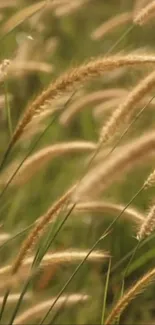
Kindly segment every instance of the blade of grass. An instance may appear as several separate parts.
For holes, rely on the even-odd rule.
[[[136,25],[132,25],[131,27],[127,29],[115,43],[110,48],[105,54],[106,55],[110,54],[121,42],[131,31],[135,26]],[[13,147],[9,146],[8,147],[2,159],[2,161],[0,165],[0,171],[3,166],[12,148]],[[31,153],[30,151],[29,155]],[[1,199],[1,194],[0,197]],[[48,0],[47,1],[48,3]],[[76,91],[75,92],[76,94]]]
[[[12,135],[12,126],[11,113],[9,101],[8,96],[8,87],[6,78],[5,77],[4,83],[5,101],[5,105],[7,113],[8,126],[9,134],[10,138]]]
[[[141,193],[144,188],[144,184],[136,193],[131,199],[121,212],[106,229],[103,234],[95,243],[89,252],[86,256],[77,267],[74,272],[66,283],[63,287],[61,291],[59,293],[56,299],[44,317],[39,325],[42,325],[55,305],[58,300],[62,294],[68,286],[79,270],[84,263],[87,259],[91,253],[103,238],[112,230],[112,226],[114,225],[124,212],[137,196]],[[72,211],[73,209],[76,204],[75,203],[72,207]]]
[[[116,272],[116,270],[120,267],[122,267],[122,264],[128,260],[129,256],[130,258],[133,253],[135,249],[134,247],[130,252],[129,252],[114,265],[111,270],[111,274],[115,272]],[[143,241],[140,242],[140,244],[139,248],[142,248],[145,244],[150,242],[151,240],[155,239],[155,232],[154,234],[148,237]]]
[[[108,269],[106,279],[104,294],[103,301],[102,313],[101,320],[101,325],[104,325],[105,316],[106,306],[107,297],[108,289],[110,275],[111,265],[111,259],[110,257],[109,262]]]
[[[19,309],[22,302],[24,296],[30,284],[30,283],[33,279],[36,274],[36,272],[34,272],[27,280],[24,286],[19,298],[14,310],[10,321],[9,324],[12,325],[16,316],[17,313]]]
[[[52,235],[57,225],[58,222],[59,224],[59,218],[57,217],[55,221],[52,225],[46,240],[44,245],[43,248],[41,244],[40,243],[34,259],[32,265],[32,269],[34,266],[34,268],[38,266],[41,261],[43,256],[44,256],[46,251],[48,250],[49,244],[49,243],[51,240]]]
[[[122,282],[121,290],[120,299],[123,297],[125,286],[125,279],[128,274],[128,271],[133,260],[137,252],[140,245],[140,240],[137,245],[135,247],[133,253],[130,258],[128,263],[127,264],[127,265],[124,272]],[[117,324],[119,324],[120,320],[120,315],[117,320]]]
[[[53,236],[53,240],[54,240],[56,236],[59,232],[65,222],[70,214],[74,208],[76,204],[74,204],[67,215],[64,219],[60,226],[58,228],[57,233],[56,231],[54,238]],[[117,40],[116,44],[114,44],[111,50],[112,51],[119,43],[127,34],[128,33],[130,32],[131,28],[124,34],[124,37],[123,34],[119,42]],[[2,194],[3,196],[4,191],[3,191],[0,196],[1,199]],[[94,155],[93,158],[90,163],[91,164],[93,159],[96,157]],[[19,170],[18,168],[17,172]],[[97,150],[97,152],[96,155],[98,152]],[[20,164],[20,166],[19,169],[21,166]],[[13,177],[15,176],[14,174]],[[132,27],[133,29],[133,26]],[[110,50],[109,51],[110,53]],[[12,179],[11,180],[12,182]],[[6,187],[5,188],[6,190]]]
[[[3,314],[7,301],[7,299],[10,293],[11,289],[9,288],[8,288],[4,296],[4,297],[1,308],[0,313],[0,323],[3,315]]]
[[[26,227],[22,230],[7,240],[1,245],[0,246],[0,250],[3,249],[3,248],[14,240],[16,239],[25,233],[29,230],[31,229],[34,224],[33,222],[31,225],[30,223],[30,225]]]
[[[33,151],[40,141],[50,128],[58,117],[59,117],[61,113],[59,110],[55,115],[51,121],[40,135],[35,142],[26,155],[18,166],[17,168],[12,175],[6,184],[4,188],[0,194],[0,200],[4,194],[12,181],[16,175],[23,164],[29,156]],[[5,162],[10,151],[10,148],[8,147],[5,154],[4,155],[2,159],[2,161],[0,165],[0,171],[3,166]],[[73,97],[75,93],[74,91],[64,105],[64,108],[69,104]]]
[[[134,200],[143,190],[144,188],[144,184],[136,193],[124,208],[121,212],[113,221],[106,230],[105,232],[111,230],[111,228],[115,223],[121,216],[129,206]],[[59,233],[61,229],[67,220],[71,213],[74,209],[77,203],[74,203],[71,207],[67,214],[64,218],[62,222],[58,228],[56,232],[48,246],[47,245],[46,252],[47,250],[53,242],[56,237]],[[146,107],[146,104],[142,109],[136,116],[134,119],[134,123],[142,113]],[[124,135],[125,135],[128,130],[133,122],[133,120],[128,127],[123,134],[119,140],[120,141]],[[113,147],[112,149],[110,152],[113,150]],[[151,101],[153,99],[152,97]],[[82,179],[83,178],[79,179],[82,180]],[[44,256],[40,257],[43,258],[43,257]]]
[[[69,279],[65,284],[61,291],[56,298],[52,305],[52,308],[50,307],[50,310],[49,310],[44,318],[43,323],[44,321],[49,314],[51,310],[53,308],[60,297],[61,295],[69,284],[76,274],[81,267],[84,263],[95,248],[109,233],[107,233],[103,235],[97,240],[88,253],[85,257],[77,267]],[[11,319],[9,323],[9,325],[12,325],[19,309],[23,298],[28,288],[30,282],[36,274],[36,272],[39,270],[34,270],[32,275],[29,278],[26,283],[15,308],[11,317]],[[42,323],[42,322],[40,323],[41,325]]]
[[[135,25],[131,25],[122,35],[113,45],[110,49],[110,51],[109,49],[106,53],[106,55],[111,53],[122,41],[123,40],[124,40],[127,35],[134,29]]]
[[[69,217],[71,213],[74,209],[77,203],[74,203],[71,207],[67,214],[62,221],[56,232],[51,240],[47,246],[44,253],[40,258],[40,262],[41,260],[48,249],[52,244],[54,240],[59,233],[65,223]],[[117,147],[118,143],[122,140],[123,136],[127,133],[131,126],[141,115],[146,107],[147,107],[148,103],[140,110],[140,111],[129,125],[123,133],[112,149],[108,154],[107,153],[106,159],[110,153]],[[144,187],[144,184],[140,189],[135,195],[124,209],[116,219],[114,219],[114,222],[116,222],[119,217],[124,213],[127,208],[136,197],[140,194]],[[84,170],[84,175],[82,173],[82,176],[79,181],[78,185],[79,185],[81,181],[87,171],[88,170]],[[94,159],[94,154],[88,164],[87,168],[89,168],[91,164],[93,159]],[[35,256],[34,262],[32,266],[34,266],[35,260],[36,262],[36,258]],[[152,100],[155,96],[153,96],[149,102]],[[95,152],[95,157],[96,155],[96,150]],[[113,224],[114,223],[110,224],[113,225]],[[108,228],[107,231],[109,230]]]
[[[124,208],[121,212],[113,221],[107,228],[104,233],[105,235],[106,233],[106,232],[110,231],[112,227],[117,221],[129,206],[137,196],[141,193],[144,188],[144,184],[136,193]],[[51,241],[50,245],[51,245],[56,237],[60,231],[62,227],[75,207],[76,205],[76,203],[74,203],[69,211],[58,228],[56,232]],[[145,107],[143,107],[143,108],[140,112],[138,115],[137,113],[136,120],[140,115],[141,112],[142,113]],[[129,128],[128,126],[127,130]],[[43,257],[44,256],[40,257],[43,258]]]
[[[71,276],[60,291],[55,300],[39,324],[40,325],[42,325],[46,319],[57,302],[65,290],[74,278],[75,276],[83,265],[89,256],[96,247],[109,233],[109,232],[107,233],[102,235],[95,243],[89,251],[88,253],[78,266],[77,266],[75,270],[72,274]],[[10,325],[12,325],[11,323]]]
[[[52,318],[49,324],[47,325],[53,325],[56,320],[57,320],[60,315],[60,311],[62,315],[63,310],[64,311],[68,298],[66,298],[62,303],[61,305],[55,313]]]
[[[132,263],[129,268],[128,271],[127,275],[129,276],[130,275],[138,269],[145,265],[151,260],[153,260],[155,256],[155,250],[154,248],[150,250],[145,253]]]
[[[49,248],[52,244],[59,233],[61,229],[70,215],[73,209],[74,209],[74,204],[63,219],[59,226],[58,227],[56,231],[51,239],[48,243],[46,247],[45,248],[45,249],[41,255],[40,253],[40,257],[38,262],[39,264]],[[36,256],[34,259],[34,263],[33,261],[32,267],[34,267],[36,260]]]

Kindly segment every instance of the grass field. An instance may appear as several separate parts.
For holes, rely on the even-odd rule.
[[[0,324],[49,324],[155,324],[155,296],[154,292],[155,266],[155,206],[154,196],[155,174],[155,63],[154,40],[155,18],[155,1],[137,0],[47,0],[43,1],[21,0],[0,0],[0,144],[0,263]]]

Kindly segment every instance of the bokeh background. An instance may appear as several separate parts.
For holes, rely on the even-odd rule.
[[[0,82],[0,154],[2,158],[9,142],[10,136],[8,125],[7,103],[11,113],[11,123],[14,130],[23,112],[32,99],[50,83],[65,71],[98,56],[102,57],[107,54],[115,43],[133,24],[133,16],[150,1],[112,0],[73,0],[49,1],[46,7],[24,21],[7,33],[4,28],[11,17],[21,10],[35,3],[37,1],[9,0],[0,0],[0,27],[1,39],[0,56],[1,62],[6,59],[10,60],[10,69],[5,79]],[[76,86],[76,92],[71,99],[72,91],[47,105],[50,113],[36,120],[25,132],[9,155],[1,172],[0,184],[2,191],[7,181],[24,157],[34,145],[36,141],[50,122],[51,126],[41,138],[30,155],[55,144],[68,143],[72,141],[83,141],[88,142],[92,145],[97,143],[101,126],[106,122],[111,114],[141,78],[151,72],[152,67],[146,65],[134,68],[122,68],[106,73],[90,82]],[[89,149],[69,152],[54,157],[50,156],[39,165],[37,161],[31,168],[18,178],[19,172],[0,199],[1,233],[7,236],[12,236],[29,225],[45,212],[76,180],[81,178],[87,165],[93,150]],[[54,324],[101,324],[101,317],[108,259],[91,264],[86,262],[66,290],[66,294],[77,293],[90,295],[88,302],[62,308],[53,319]],[[142,185],[148,175],[154,169],[154,147],[151,153],[115,172],[108,175],[112,178],[105,188],[103,180],[82,200],[85,202],[108,202],[118,205],[125,205]],[[55,252],[70,249],[89,249],[104,231],[109,224],[117,215],[116,211],[92,211],[75,211],[71,214],[52,244],[50,250]],[[109,252],[112,257],[112,265],[109,283],[106,310],[107,315],[120,294],[121,286],[121,275],[128,261],[121,263],[123,258],[135,247],[137,226],[135,220],[122,216],[110,233],[96,248]],[[33,296],[30,302],[22,304],[20,311],[24,310],[33,304],[47,299],[57,294],[74,270],[77,263],[67,263],[57,266],[51,265],[40,271],[30,286]],[[141,27],[136,25],[114,49],[111,54],[119,53],[123,55],[130,52],[143,54],[154,53],[154,19],[150,19],[149,23]],[[155,311],[154,302],[154,284],[130,305],[122,317],[122,323],[127,324],[140,324],[153,323]],[[155,115],[153,101],[134,124],[118,146],[115,151],[122,150],[123,155],[128,149],[127,144],[138,140],[148,132],[153,132]],[[137,252],[125,283],[126,288],[135,281],[150,268],[154,266],[154,241],[153,237]],[[63,112],[69,110],[71,104],[75,106],[89,94],[109,89],[122,89],[122,95],[105,99],[101,99],[85,102],[67,123]],[[2,266],[13,261],[26,234],[1,247],[0,261]],[[139,194],[132,204],[133,208],[145,216],[154,199],[154,187]],[[110,30],[102,36],[97,37],[97,29],[105,22],[124,12],[131,16],[128,22]],[[108,165],[104,158],[108,148],[103,148],[101,157],[96,158],[96,165],[103,163],[103,168]],[[39,245],[44,245],[45,241],[57,227],[57,223],[51,225]],[[7,323],[9,318],[7,310],[14,310],[14,304],[7,304],[4,319]],[[20,280],[18,285],[14,290],[19,292],[23,286]],[[58,222],[65,216],[65,210],[59,215]],[[52,321],[51,314],[47,321],[49,325]],[[36,317],[32,322],[40,323]],[[2,295],[6,291],[2,288]],[[65,104],[69,98],[69,103]]]

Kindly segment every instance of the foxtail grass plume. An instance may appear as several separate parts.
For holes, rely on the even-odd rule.
[[[7,240],[11,237],[11,234],[7,233],[0,233],[0,244],[1,244]]]
[[[153,70],[153,72],[149,74],[149,75],[139,82],[131,92],[130,92],[125,101],[123,101],[112,115],[109,120],[101,129],[99,143],[103,143],[103,144],[111,140],[114,136],[116,132],[119,128],[121,124],[137,110],[137,105],[149,91],[151,91],[154,86],[155,88],[155,73]]]
[[[34,61],[30,60],[20,61],[15,60],[13,61],[12,61],[8,69],[9,76],[14,76],[12,77],[20,76],[24,74],[35,72],[35,71],[40,72],[51,73],[53,70],[53,66],[44,62]]]
[[[45,255],[44,256],[39,266],[41,268],[51,265],[56,265],[54,264],[60,265],[70,263],[76,263],[82,260],[87,256],[89,251],[87,250],[80,250],[70,249],[70,250],[55,252],[50,252]],[[88,262],[92,262],[99,263],[105,261],[103,260],[109,257],[109,253],[108,252],[100,251],[93,251],[89,256],[88,258]],[[23,261],[23,263],[21,271],[26,267],[30,267],[33,262],[35,256],[34,255],[27,258]],[[2,276],[7,275],[10,271],[12,267],[12,265],[10,264],[0,268],[0,276]]]
[[[153,170],[153,172],[149,175],[147,179],[144,183],[144,188],[147,189],[155,185],[155,170]]]
[[[137,237],[137,240],[140,241],[144,239],[150,235],[155,229],[155,205],[153,205],[150,209],[149,213],[148,214],[145,218],[143,222],[141,224],[136,237]]]
[[[18,6],[17,5],[17,0],[1,0],[0,3],[0,7],[1,9],[6,8],[10,8]]]
[[[134,19],[134,23],[138,25],[142,25],[146,24],[149,20],[153,16],[155,15],[155,1],[153,1],[150,3],[139,12],[137,14]]]
[[[4,80],[6,77],[8,73],[8,71],[11,61],[7,59],[5,59],[5,61],[4,59],[0,65],[0,82],[4,81]]]
[[[93,59],[87,63],[80,66],[72,69],[59,77],[56,81],[51,83],[46,90],[45,90],[38,96],[36,98],[27,108],[23,116],[19,122],[15,130],[9,145],[8,150],[15,144],[22,134],[24,132],[25,128],[35,116],[41,112],[43,108],[42,108],[46,101],[52,100],[70,90],[71,90],[80,82],[84,83],[84,82],[89,80],[106,72],[118,68],[126,66],[130,67],[131,66],[149,64],[155,64],[155,56],[148,55],[132,55],[120,56],[112,56],[110,57]]]
[[[70,1],[67,3],[62,4],[58,6],[55,10],[55,15],[59,17],[63,16],[68,15],[77,10],[87,3],[89,1],[87,0],[80,0],[76,1]]]
[[[42,168],[49,162],[53,159],[57,157],[62,156],[73,153],[86,153],[93,152],[96,148],[97,147],[95,143],[86,141],[72,141],[68,142],[64,142],[55,144],[44,148],[35,153],[26,160],[23,164],[18,173],[12,182],[11,185],[19,185],[24,184]],[[2,184],[6,183],[12,174],[16,169],[21,161],[17,160],[19,161],[14,161],[2,174],[0,183],[3,183]]]
[[[30,321],[28,320],[36,319],[40,318],[44,312],[50,308],[54,302],[56,298],[57,297],[54,297],[50,299],[43,302],[41,302],[29,308],[25,311],[21,313],[18,317],[16,317],[13,323],[13,325],[18,325],[25,324]],[[89,296],[88,295],[80,294],[71,294],[69,295],[61,296],[58,300],[54,307],[54,311],[61,307],[65,302],[65,307],[81,302],[84,302],[88,300],[89,298]]]
[[[116,106],[119,106],[122,101],[125,100],[125,99],[127,95],[127,92],[125,97],[125,95],[119,98],[120,97],[113,98],[102,103],[96,106],[93,111],[93,116],[98,120],[101,122],[102,120],[102,118],[107,111],[114,110]]]
[[[147,160],[155,156],[155,131],[147,132],[142,136],[137,138],[138,139],[133,140],[128,143],[117,148],[116,153],[111,154],[106,160],[102,160],[101,158],[100,162],[87,173],[75,191],[72,198],[73,198],[77,201],[82,198],[83,199],[89,196],[94,196],[98,195],[102,191],[108,188],[108,186],[114,182],[114,180],[123,178],[124,172],[136,166],[136,164],[142,164]]]
[[[20,296],[21,293],[13,293],[15,294],[10,294],[7,301],[9,303],[15,303],[19,300]],[[26,293],[23,298],[25,302],[30,301],[31,301],[32,297],[33,297],[32,293]],[[0,296],[0,304],[2,304],[4,299],[4,297],[2,296]]]
[[[47,1],[40,1],[25,8],[20,10],[17,12],[10,18],[5,22],[1,29],[1,30],[3,34],[6,34],[10,32],[16,27],[22,23],[24,21],[45,7],[47,3]]]
[[[11,274],[12,273],[13,274],[17,273],[17,272],[21,266],[25,258],[28,253],[32,248],[36,242],[42,235],[53,218],[58,214],[60,210],[69,199],[72,194],[73,190],[75,189],[76,185],[75,185],[69,189],[54,205],[44,214],[46,215],[41,216],[28,236],[23,243],[21,248],[20,249],[16,259],[12,266]]]
[[[80,99],[79,98],[76,100],[63,112],[62,113],[59,120],[60,120],[60,123],[66,126],[67,125],[68,125],[75,116],[76,113],[80,111],[84,107],[95,103],[99,101],[102,101],[109,98],[121,97],[127,93],[127,90],[123,88],[111,88],[109,89],[96,91],[85,95]]]
[[[125,100],[128,95],[129,91],[126,91],[126,96],[125,94],[120,97],[113,98],[102,103],[96,106],[93,111],[93,114],[95,118],[101,121],[101,118],[105,112],[116,108],[116,106],[120,106],[120,104],[124,101],[122,100],[126,101]],[[155,99],[152,99],[152,96],[146,96],[137,104],[138,106],[137,108],[148,105],[146,106],[149,108],[153,108],[154,110],[155,100]]]
[[[154,281],[155,277],[155,268],[154,268],[148,272],[131,287],[123,296],[124,297],[121,297],[113,308],[110,314],[107,318],[105,322],[105,325],[110,325],[115,324],[117,320],[124,311],[133,300],[140,294]]]
[[[115,215],[119,214],[123,209],[124,211],[125,206],[121,204],[117,204],[110,202],[101,201],[97,200],[98,201],[88,201],[77,203],[75,208],[74,212],[79,214],[79,212],[85,213],[83,212],[90,213],[95,213],[95,215],[101,213],[103,217],[103,221],[105,217],[106,219],[106,213]],[[131,207],[127,209],[126,209],[123,215],[123,219],[126,218],[129,220],[131,220],[139,224],[140,223],[144,220],[144,215],[140,212],[135,209],[136,208]],[[70,206],[67,208],[70,209]]]
[[[150,0],[136,0],[134,4],[134,13],[136,14],[146,6],[148,5],[149,2],[150,4]]]
[[[112,32],[116,28],[120,26],[126,24],[124,23],[129,23],[132,19],[132,13],[130,12],[124,12],[117,15],[116,15],[112,18],[111,18],[107,21],[102,24],[98,27],[92,32],[91,37],[93,40],[97,40],[100,39],[110,32]]]

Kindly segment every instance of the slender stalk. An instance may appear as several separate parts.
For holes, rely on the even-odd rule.
[[[127,262],[127,266],[124,272],[122,282],[121,290],[120,299],[123,297],[125,286],[125,279],[128,273],[128,271],[133,260],[137,252],[140,245],[140,242],[138,242],[138,243],[135,247],[133,253],[130,258],[128,264]],[[117,324],[119,324],[120,320],[120,315],[117,320]]]
[[[8,87],[6,77],[4,81],[5,95],[5,105],[7,113],[8,127],[9,133],[10,139],[12,135],[12,123],[11,116],[11,112],[8,96]]]
[[[102,312],[101,321],[101,325],[104,325],[105,318],[106,304],[108,289],[110,275],[111,265],[111,259],[110,257],[109,262],[107,274],[106,280],[104,293],[103,304]]]

